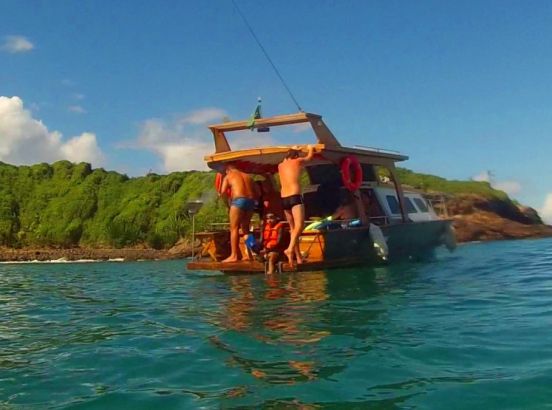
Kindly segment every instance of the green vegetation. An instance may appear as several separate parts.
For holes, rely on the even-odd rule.
[[[196,229],[206,229],[211,222],[225,221],[227,213],[226,207],[219,201],[214,200],[214,172],[177,172],[164,176],[153,174],[137,178],[129,178],[125,175],[100,169],[92,170],[88,163],[73,164],[67,161],[60,161],[51,165],[43,163],[31,166],[16,166],[0,163],[0,245],[15,247],[28,246],[44,246],[71,247],[76,245],[119,247],[146,244],[155,248],[171,247],[181,236],[186,236],[191,229],[191,221],[186,212],[185,205],[187,201],[202,198],[206,203],[196,216]]]
[[[168,248],[191,232],[191,221],[184,207],[189,200],[202,199],[205,203],[196,218],[196,230],[207,229],[212,222],[223,222],[227,220],[227,210],[223,203],[215,199],[213,172],[177,172],[162,176],[153,174],[133,179],[116,172],[94,169],[87,163],[74,164],[67,161],[60,161],[50,165],[45,163],[29,166],[16,166],[0,163],[0,245],[14,247],[37,246],[72,247],[80,245],[95,247],[123,247],[143,244],[155,248]],[[511,202],[504,192],[492,189],[488,183],[472,181],[451,181],[431,175],[418,174],[406,169],[397,170],[401,183],[420,189],[454,194],[465,193],[475,193],[491,199]]]
[[[469,181],[449,180],[433,175],[416,173],[408,169],[402,168],[397,168],[397,174],[402,184],[408,185],[414,188],[429,192],[438,192],[452,194],[476,194],[489,199],[505,200],[510,201],[508,195],[504,192],[499,190],[493,189],[488,182],[471,180]]]

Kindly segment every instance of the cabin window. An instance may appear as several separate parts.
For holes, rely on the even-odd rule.
[[[386,195],[386,199],[389,207],[392,214],[400,214],[400,209],[399,204],[396,197],[393,195]]]
[[[410,198],[406,197],[405,196],[405,200],[407,211],[407,213],[411,214],[412,213],[416,213],[418,212],[411,200]]]
[[[428,212],[428,207],[426,203],[423,199],[419,198],[413,198],[414,201],[418,208],[422,212]]]

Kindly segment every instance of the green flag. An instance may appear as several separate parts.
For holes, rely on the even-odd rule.
[[[255,125],[255,120],[258,119],[262,118],[261,113],[261,101],[260,98],[254,112],[250,118],[248,122],[248,126],[252,131]]]

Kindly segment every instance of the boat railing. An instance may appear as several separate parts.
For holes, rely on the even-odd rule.
[[[224,231],[228,231],[230,226],[229,222],[213,222],[209,224],[209,232]],[[370,222],[379,225],[385,225],[389,224],[388,216],[374,216],[369,218]],[[357,218],[353,219],[344,219],[329,221],[327,222],[333,222],[337,224],[341,224],[343,229],[351,228],[350,223],[360,220]],[[309,219],[305,221],[305,226],[309,225],[316,222],[323,222],[325,219]],[[260,228],[254,222],[253,225],[256,228]],[[287,221],[282,221],[285,223]]]
[[[389,220],[387,216],[383,215],[385,216],[374,216],[369,218],[370,222],[375,224],[378,225],[385,225],[389,224]]]
[[[209,230],[212,231],[228,230],[230,225],[230,223],[228,222],[213,222],[209,224]]]
[[[381,153],[400,154],[400,152],[396,150],[386,149],[379,148],[377,147],[373,147],[361,145],[354,145],[353,147],[355,148],[364,150],[369,151]]]

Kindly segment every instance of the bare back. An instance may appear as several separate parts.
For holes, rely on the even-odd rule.
[[[231,188],[232,198],[241,198],[239,197],[254,199],[255,195],[254,194],[255,190],[253,185],[254,183],[250,175],[242,172],[236,169],[233,169],[227,173],[226,177],[229,184]]]
[[[281,197],[286,197],[301,194],[300,177],[302,169],[303,159],[300,158],[292,159],[287,158],[278,165],[278,169],[281,187]]]

